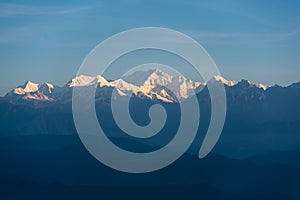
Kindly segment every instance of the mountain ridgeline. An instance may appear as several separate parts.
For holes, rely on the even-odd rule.
[[[134,94],[134,96],[146,99],[155,100],[172,103],[182,101],[190,97],[195,94],[199,93],[206,87],[207,83],[205,83],[189,80],[182,76],[172,76],[160,70],[156,69],[155,70],[143,71],[138,71],[134,73],[115,80],[109,81],[100,75],[96,76],[89,76],[81,75],[71,80],[63,87],[55,86],[49,83],[38,84],[28,81],[5,95],[4,100],[16,103],[21,103],[21,100],[47,102],[54,102],[65,103],[70,101],[72,89],[74,87],[82,87],[94,85],[98,88],[99,94],[95,95],[101,98],[96,100],[101,100],[110,99],[111,90],[116,89],[117,93],[122,96]],[[242,80],[241,82],[229,81],[220,76],[215,76],[209,81],[212,82],[217,81],[223,83],[226,87],[231,87],[248,84],[249,87],[253,87],[257,89],[268,90],[267,86],[260,84],[253,84],[248,81]]]

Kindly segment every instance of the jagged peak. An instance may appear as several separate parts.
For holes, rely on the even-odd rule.
[[[54,85],[53,85],[49,83],[45,82],[45,83],[39,85],[39,88],[41,88],[45,87],[50,89],[54,89]]]
[[[43,93],[47,93],[45,94],[49,93],[53,93],[52,92],[54,89],[54,85],[53,85],[49,83],[45,82],[45,83],[39,85],[39,87],[38,91],[42,92]]]
[[[266,90],[270,87],[269,86],[262,84],[255,84],[248,80],[244,79],[243,79],[237,83],[245,87],[256,87],[261,89]]]
[[[263,89],[264,90],[266,90],[270,87],[262,84],[256,84],[257,87]]]
[[[108,81],[103,77],[99,75],[95,76],[94,76],[81,75],[74,78],[67,83],[67,86],[71,87],[78,86],[85,86],[97,84],[100,84],[101,87],[105,85],[107,85]]]
[[[233,86],[237,84],[238,83],[234,80],[228,80],[223,77],[219,75],[215,75],[213,78],[213,80],[218,81],[224,84],[225,85],[229,86]]]
[[[39,84],[32,82],[29,80],[25,82],[23,86],[23,89],[34,89],[38,88],[38,86]]]
[[[251,85],[253,83],[248,80],[244,79],[243,79],[239,81],[239,83],[247,85]]]
[[[130,91],[134,91],[139,87],[137,86],[136,86],[127,82],[122,79],[117,79],[113,81],[112,81],[107,84],[107,86],[116,87],[119,89]]]
[[[153,69],[152,72],[153,74],[166,75],[170,75],[165,72],[157,68]],[[151,71],[151,70],[150,69],[150,71]]]
[[[32,82],[28,80],[29,81],[26,81],[23,85],[19,86],[13,90],[13,93],[21,95],[22,94],[33,92],[37,91],[39,87],[39,84],[35,83]]]
[[[173,76],[170,75],[165,72],[162,71],[158,69],[153,69],[155,70],[150,70],[151,73],[148,76],[144,82],[143,85],[147,84],[152,85],[166,85],[170,83],[171,83]]]

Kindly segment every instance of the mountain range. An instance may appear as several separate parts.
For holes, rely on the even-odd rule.
[[[104,99],[110,99],[109,92],[104,92],[114,89],[122,96],[134,94],[136,97],[145,98],[153,100],[158,100],[171,103],[181,101],[186,99],[197,93],[201,92],[205,87],[207,83],[190,80],[182,76],[172,76],[158,69],[153,70],[145,71],[138,71],[130,75],[115,80],[109,81],[100,75],[96,76],[89,76],[81,75],[72,79],[64,87],[55,86],[49,83],[38,84],[30,81],[25,82],[24,84],[15,88],[5,95],[4,99],[13,102],[17,102],[21,100],[52,102],[66,102],[70,100],[72,89],[74,87],[80,87],[94,85],[99,88],[98,92],[102,95],[95,95]],[[249,81],[243,80],[238,82],[231,80],[229,81],[220,76],[215,76],[211,81],[218,81],[222,83],[227,87],[239,87],[246,84],[250,87],[260,89],[264,91],[270,88],[270,87],[260,84],[254,84]]]

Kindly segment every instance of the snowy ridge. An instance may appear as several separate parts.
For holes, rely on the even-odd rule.
[[[27,81],[25,84],[16,88],[15,88],[13,92],[16,94],[22,95],[28,93],[32,92],[36,92],[38,90],[39,86],[39,84],[33,83],[31,81]]]
[[[256,84],[257,87],[263,89],[263,90],[267,90],[268,88],[268,86],[261,84]]]
[[[214,76],[214,78],[216,81],[220,81],[221,82],[225,85],[229,86],[233,86],[237,84],[237,82],[233,80],[228,81],[228,80],[225,79],[219,75],[215,75],[217,76]]]
[[[157,69],[155,69],[148,77],[144,82],[143,85],[162,85],[162,86],[170,84],[172,81],[173,76],[172,78],[172,76],[164,72]]]
[[[200,82],[189,80],[182,76],[172,76],[160,70],[156,69],[155,70],[143,71],[139,71],[134,74],[129,75],[122,78],[110,81],[99,75],[95,76],[91,76],[81,75],[72,79],[63,87],[57,87],[48,83],[39,84],[28,81],[23,85],[16,88],[7,94],[5,98],[11,98],[27,100],[52,101],[60,100],[63,101],[70,101],[72,88],[75,87],[82,87],[94,85],[102,91],[100,99],[110,99],[109,92],[105,92],[109,88],[115,89],[120,96],[132,95],[132,94],[140,98],[145,98],[153,100],[157,100],[170,103],[175,102],[182,101],[200,92],[205,88],[207,83]],[[265,90],[269,87],[261,84],[254,84],[247,80],[243,80],[239,82],[232,80],[227,80],[219,75],[214,77],[210,80],[210,84],[216,81],[223,83],[225,87],[233,87],[239,85],[243,85],[246,87],[254,87]]]
[[[108,81],[103,77],[99,75],[94,77],[92,76],[81,75],[79,76],[74,78],[67,83],[67,86],[70,87],[74,87],[87,86],[97,84],[99,84],[101,87],[108,84]]]
[[[52,96],[51,93],[53,92],[54,88],[55,87],[51,84],[47,83],[40,84],[34,83],[30,81],[28,81],[14,89],[6,95],[6,98],[14,98],[18,100],[21,98],[21,99],[30,100],[49,101],[54,101],[54,98],[50,97]]]

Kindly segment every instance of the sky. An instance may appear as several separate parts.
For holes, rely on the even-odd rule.
[[[82,62],[91,50],[99,43],[112,35],[129,29],[141,27],[161,27],[173,29],[184,33],[198,41],[207,51],[215,62],[225,78],[238,80],[247,79],[255,83],[287,85],[300,80],[300,1],[257,0],[247,1],[242,0],[236,1],[226,0],[220,1],[157,0],[153,1],[131,0],[113,1],[107,0],[101,1],[78,1],[74,0],[60,1],[51,0],[39,1],[28,0],[18,1],[9,1],[0,1],[0,95],[4,95],[8,91],[28,80],[39,83],[48,82],[61,86],[74,77]]]

